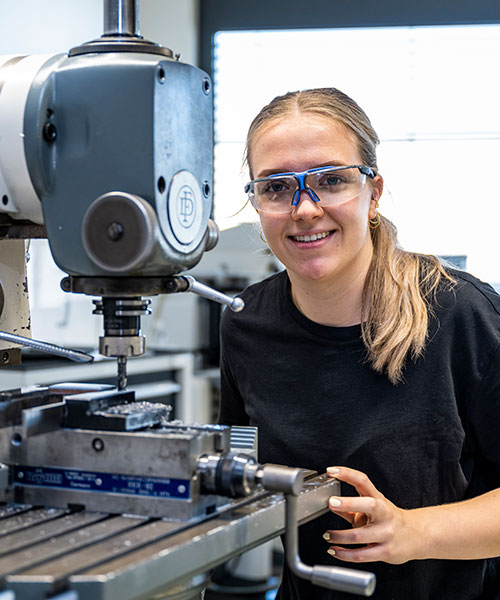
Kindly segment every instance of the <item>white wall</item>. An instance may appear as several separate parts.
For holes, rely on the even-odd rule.
[[[143,37],[169,48],[176,54],[181,54],[181,61],[194,65],[198,64],[198,24],[199,20],[197,0],[142,0],[140,4],[140,32]]]
[[[76,45],[100,36],[102,32],[103,0],[0,0],[0,54],[63,52]],[[140,34],[145,38],[171,48],[176,53],[181,53],[183,62],[195,64],[198,56],[198,0],[141,0],[139,4]]]

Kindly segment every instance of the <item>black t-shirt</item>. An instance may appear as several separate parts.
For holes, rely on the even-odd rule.
[[[293,304],[287,273],[282,272],[246,289],[242,295],[246,305],[241,313],[224,312],[222,320],[221,391],[220,424],[257,426],[259,431],[259,461],[324,471],[329,466],[347,466],[365,472],[384,495],[402,509],[442,504],[475,496],[500,486],[500,296],[488,285],[463,272],[452,271],[457,285],[440,289],[429,326],[429,339],[423,356],[415,362],[409,360],[404,371],[404,382],[396,386],[368,365],[359,327],[327,327],[308,320]],[[328,545],[321,536],[328,529],[342,529],[349,525],[331,512],[300,528],[299,547],[302,560],[308,564],[326,564],[369,570],[377,574],[377,587],[373,598],[387,600],[473,600],[500,597],[500,570],[498,559],[461,561],[425,560],[396,565],[379,562],[359,564],[340,562],[327,554]],[[326,590],[295,577],[285,567],[279,600],[338,600],[354,596]],[[353,489],[342,483],[342,495],[357,495]]]

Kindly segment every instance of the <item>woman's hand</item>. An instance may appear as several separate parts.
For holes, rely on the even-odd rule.
[[[352,529],[342,530],[328,530],[323,536],[331,545],[328,552],[340,560],[354,562],[367,562],[382,561],[394,564],[399,564],[418,557],[418,543],[423,534],[417,531],[411,511],[398,508],[381,494],[364,473],[345,467],[328,467],[327,474],[351,485],[358,491],[360,497],[330,497],[329,507],[332,512],[342,517],[352,525]],[[344,544],[364,545],[363,547],[348,549],[343,547]]]

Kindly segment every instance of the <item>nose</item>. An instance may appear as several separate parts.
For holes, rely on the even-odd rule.
[[[319,202],[315,201],[313,197],[308,189],[299,190],[299,198],[297,204],[292,207],[291,217],[295,220],[313,220],[318,217],[322,216],[324,211]]]

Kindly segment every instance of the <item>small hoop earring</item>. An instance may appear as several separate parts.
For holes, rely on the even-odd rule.
[[[260,239],[266,244],[267,244],[267,240],[264,237],[262,229],[259,234]]]
[[[376,212],[376,215],[374,219],[369,219],[369,225],[370,229],[374,230],[378,228],[380,225],[381,221],[381,217],[380,213]]]

